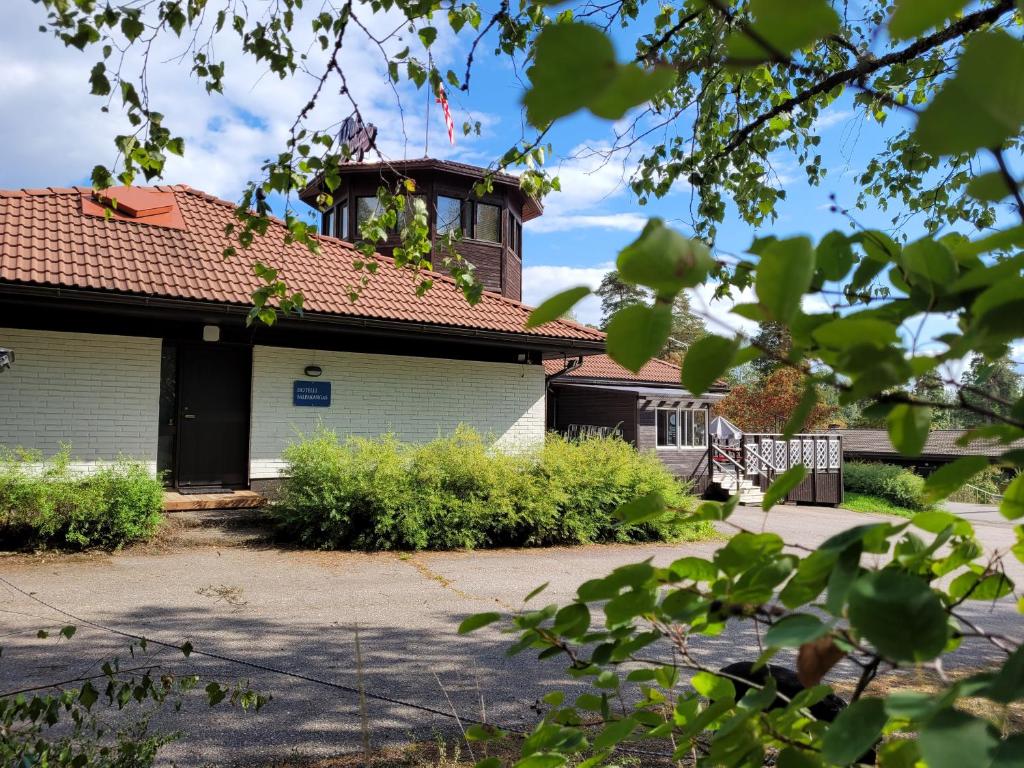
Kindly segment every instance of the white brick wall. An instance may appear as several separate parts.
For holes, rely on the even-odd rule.
[[[0,374],[0,445],[36,449],[50,456],[65,442],[70,444],[76,467],[85,470],[99,461],[111,460],[122,454],[147,462],[155,473],[157,441],[161,347],[160,339],[0,328],[0,345],[14,349],[16,358],[12,368]]]
[[[276,477],[282,467],[281,452],[298,434],[312,432],[320,422],[340,435],[375,436],[392,431],[405,441],[426,441],[451,432],[462,422],[493,439],[497,448],[513,451],[540,447],[544,437],[544,375],[542,366],[258,347],[254,349],[252,430],[251,435],[251,475],[253,479]],[[293,381],[307,379],[302,370],[313,363],[324,369],[319,381],[332,382],[332,403],[329,408],[292,406]]]

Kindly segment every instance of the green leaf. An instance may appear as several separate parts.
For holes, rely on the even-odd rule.
[[[1005,491],[1001,502],[999,508],[1000,513],[1007,519],[1014,520],[1024,517],[1024,473],[1021,473],[1011,482]]]
[[[896,40],[904,40],[916,37],[932,28],[949,20],[965,6],[969,0],[896,0],[895,8],[888,26],[891,37]]]
[[[810,241],[803,237],[770,242],[761,252],[756,275],[755,286],[760,303],[771,319],[786,323],[791,322],[800,308],[801,299],[810,287],[815,272],[815,255]]]
[[[424,47],[429,48],[436,39],[438,33],[436,28],[429,26],[418,29],[418,35]]]
[[[964,456],[937,469],[926,478],[923,491],[923,500],[927,505],[947,497],[959,489],[976,474],[984,470],[988,465],[988,458],[981,456]]]
[[[799,464],[790,468],[777,477],[769,486],[762,501],[762,508],[767,511],[784,498],[806,478],[807,470],[804,465]]]
[[[995,674],[983,695],[997,702],[1007,704],[1024,698],[1024,646],[1019,646],[1010,656],[1004,664]]]
[[[628,283],[649,287],[658,295],[673,296],[684,288],[702,284],[715,264],[707,246],[700,242],[686,238],[674,230],[665,226],[660,218],[651,218],[639,237],[619,253],[616,266],[621,279]]]
[[[635,64],[618,65],[611,39],[594,25],[572,22],[547,25],[536,38],[533,65],[527,72],[531,84],[524,97],[529,122],[540,129],[552,121],[587,106],[599,117],[618,119],[631,107],[645,102],[674,82],[675,72],[667,66],[646,70]]]
[[[912,519],[912,525],[932,533],[940,533],[947,528],[952,527],[954,535],[970,535],[974,529],[968,521],[952,513],[941,510],[929,510],[916,514]]]
[[[866,345],[882,348],[896,342],[898,338],[896,327],[891,323],[875,318],[845,317],[829,321],[815,328],[810,335],[823,346],[835,349],[847,349],[855,346]]]
[[[1024,82],[1019,75],[1024,69],[1024,43],[1001,30],[974,33],[967,41],[955,75],[943,83],[940,90],[918,119],[914,137],[925,151],[935,154],[953,154],[974,152],[980,149],[1002,146],[1007,139],[1017,134],[1024,123]]]
[[[79,692],[79,700],[86,710],[90,710],[92,706],[98,699],[100,696],[90,681],[86,681]]]
[[[547,299],[531,312],[526,322],[525,328],[532,328],[540,326],[558,319],[570,311],[572,307],[585,297],[591,293],[591,288],[580,286],[565,290]]]
[[[800,399],[790,415],[783,428],[782,433],[784,441],[790,439],[793,435],[801,430],[818,401],[817,387],[812,379],[808,378],[804,381]]]
[[[494,612],[482,612],[468,617],[459,624],[458,631],[459,634],[466,634],[500,620],[501,614]]]
[[[1002,572],[986,572],[980,566],[972,565],[970,570],[960,575],[949,585],[948,593],[954,600],[971,599],[989,602],[1005,597],[1013,591],[1013,582]]]
[[[967,187],[967,193],[974,198],[984,202],[999,202],[1013,193],[1013,188],[1001,172],[994,171],[972,178]],[[1022,185],[1018,184],[1017,189]]]
[[[616,75],[601,94],[586,105],[595,116],[610,120],[619,120],[630,108],[648,101],[671,86],[676,80],[675,70],[667,66],[659,66],[649,70],[643,68],[636,64],[629,63],[618,67]]]
[[[798,647],[805,643],[816,639],[827,633],[829,628],[817,617],[809,614],[792,614],[784,617],[769,628],[765,636],[765,643],[770,646],[779,647]]]
[[[724,700],[735,700],[736,693],[734,683],[727,678],[703,671],[699,671],[692,677],[690,682],[693,688],[703,696],[713,701]]]
[[[949,285],[957,276],[957,265],[954,257],[942,244],[929,238],[924,238],[904,247],[901,259],[903,266],[910,274],[921,278],[932,286],[941,287]]]
[[[210,682],[205,688],[207,695],[209,707],[215,706],[225,699],[228,690],[215,682]]]
[[[822,742],[822,755],[827,762],[845,766],[852,763],[873,746],[879,738],[888,719],[883,699],[871,697],[859,699],[841,711],[825,733]]]
[[[831,231],[822,238],[816,249],[816,263],[824,278],[831,281],[841,280],[848,273],[854,262],[854,255],[848,236],[838,231]]]
[[[660,492],[654,491],[650,493],[632,500],[618,507],[614,516],[626,524],[637,524],[663,517],[666,511],[665,501]]]
[[[739,346],[737,341],[714,335],[707,335],[693,343],[686,352],[682,367],[681,381],[686,390],[695,396],[699,396],[709,389],[729,368],[735,357]]]
[[[964,768],[968,766],[989,766],[999,745],[999,739],[993,727],[986,721],[955,709],[945,709],[931,718],[920,732],[918,739],[922,757],[928,768]]]
[[[887,425],[889,437],[892,444],[900,453],[906,456],[919,456],[923,450],[928,434],[931,422],[931,409],[923,406],[914,406],[902,403],[895,406],[890,412],[887,418]]]
[[[652,307],[640,304],[628,306],[620,310],[612,317],[607,330],[607,352],[611,358],[633,372],[637,372],[663,348],[671,330],[672,320],[671,305],[659,303]]]
[[[586,633],[589,628],[591,620],[590,611],[584,603],[572,603],[560,609],[555,615],[553,628],[556,633],[573,638],[579,637]]]
[[[807,46],[828,35],[839,31],[839,17],[826,0],[750,0],[750,10],[754,18],[751,28],[753,35],[742,29],[734,30],[727,39],[727,55],[733,63],[746,67],[770,59],[775,59]]]
[[[821,768],[821,762],[806,752],[794,747],[785,747],[779,754],[776,763],[777,768]]]
[[[925,661],[936,657],[944,650],[949,634],[947,619],[940,597],[923,581],[912,575],[890,569],[866,574],[857,579],[849,593],[848,614],[852,627],[875,646],[881,655],[895,661]]]
[[[638,724],[636,720],[632,718],[625,718],[625,719],[614,721],[605,726],[601,733],[594,739],[593,746],[598,749],[605,749],[614,746],[626,738],[631,734]]]
[[[545,582],[533,590],[525,597],[523,601],[524,603],[528,602],[533,598],[537,596],[542,592],[548,587],[550,582]]]

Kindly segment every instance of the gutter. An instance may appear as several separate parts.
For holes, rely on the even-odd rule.
[[[420,335],[452,341],[484,341],[501,345],[561,352],[564,356],[566,350],[604,351],[604,341],[556,337],[464,327],[323,313],[306,312],[301,317],[287,316],[277,322],[278,327],[298,330],[315,326],[333,330],[358,329],[367,333],[405,336]],[[96,309],[111,305],[140,312],[159,310],[204,314],[215,323],[218,317],[228,316],[244,321],[249,311],[249,305],[233,304],[155,296],[113,293],[85,289],[67,288],[14,283],[0,283],[0,295],[7,295],[14,301],[36,304],[31,298],[61,299],[68,305]]]
[[[545,378],[546,388],[549,387],[552,381],[567,374],[583,365],[583,356],[579,356],[571,360],[567,360],[563,368],[555,373],[546,375]]]

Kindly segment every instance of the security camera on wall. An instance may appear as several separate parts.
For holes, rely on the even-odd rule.
[[[0,373],[10,368],[14,361],[14,351],[6,348],[0,348]]]

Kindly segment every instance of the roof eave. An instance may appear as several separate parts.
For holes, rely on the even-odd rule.
[[[306,311],[301,318],[287,317],[280,320],[279,325],[309,327],[309,324],[340,329],[359,329],[371,332],[402,336],[419,335],[450,339],[455,338],[536,349],[551,359],[565,354],[580,355],[604,353],[604,340],[599,340],[539,335],[460,326]],[[242,304],[114,292],[108,291],[5,282],[0,282],[0,294],[13,298],[29,299],[36,298],[59,299],[78,305],[105,305],[137,310],[158,309],[200,312],[212,315],[222,315],[244,319],[248,314],[250,307]]]

